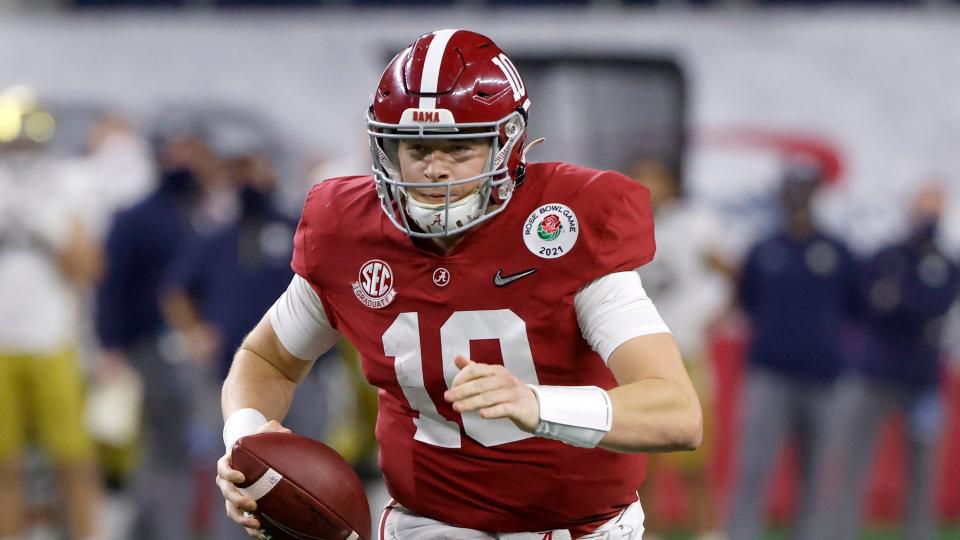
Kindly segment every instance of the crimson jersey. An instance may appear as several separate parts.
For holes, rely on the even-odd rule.
[[[607,389],[617,386],[611,372],[580,334],[573,297],[587,283],[609,273],[632,270],[653,259],[655,248],[648,190],[616,172],[589,170],[560,162],[529,164],[525,179],[503,213],[469,231],[446,255],[422,248],[391,224],[381,208],[371,177],[342,177],[317,184],[308,195],[295,239],[293,269],[315,287],[331,324],[358,348],[367,380],[379,389],[379,411],[376,433],[380,446],[380,463],[391,496],[413,511],[454,525],[487,531],[512,532],[570,529],[574,536],[585,534],[612,518],[633,501],[645,474],[644,456],[575,447],[522,432],[508,419],[484,420],[475,412],[458,414],[442,397],[457,372],[454,359],[459,353],[477,362],[501,363],[526,383],[552,385],[594,385]]]

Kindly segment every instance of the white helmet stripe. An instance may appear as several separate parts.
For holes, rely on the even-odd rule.
[[[435,32],[434,36],[428,48],[425,58],[420,84],[420,93],[436,93],[442,60],[449,41],[452,35],[459,30],[451,29],[446,29]],[[436,97],[420,97],[419,104],[419,109],[435,109],[436,105]]]

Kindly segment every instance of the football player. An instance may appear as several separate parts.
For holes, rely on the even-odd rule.
[[[236,488],[243,475],[229,467],[229,450],[238,438],[258,431],[279,430],[294,391],[317,357],[344,335],[359,349],[368,382],[379,388],[378,438],[382,471],[392,498],[384,510],[378,533],[383,538],[641,538],[644,517],[636,492],[644,477],[644,452],[694,449],[701,439],[701,409],[673,339],[633,271],[654,258],[653,226],[647,189],[619,174],[560,163],[526,163],[524,146],[530,98],[515,65],[489,38],[466,30],[441,30],[421,36],[387,65],[369,110],[367,123],[374,175],[331,179],[316,185],[308,195],[295,239],[294,280],[237,351],[222,393],[227,453],[218,464],[218,480],[230,516],[255,536],[261,524],[247,514],[257,503]]]

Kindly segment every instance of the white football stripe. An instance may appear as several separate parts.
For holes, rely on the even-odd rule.
[[[451,37],[457,30],[445,29],[436,32],[428,48],[425,59],[420,84],[420,93],[436,93],[442,60],[448,43]],[[421,97],[419,103],[419,109],[435,109],[436,105],[436,97]]]
[[[239,488],[240,492],[256,501],[263,497],[273,489],[283,478],[281,474],[269,467],[268,469],[256,482],[245,488]]]
[[[353,531],[347,538],[346,540],[357,540],[359,537],[358,533],[355,531]]]

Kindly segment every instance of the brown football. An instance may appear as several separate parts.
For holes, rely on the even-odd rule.
[[[232,449],[231,466],[245,476],[245,482],[238,487],[257,502],[257,510],[253,513],[272,540],[371,540],[371,517],[369,507],[362,484],[350,466],[338,453],[319,441],[295,434],[270,432],[240,438]]]

